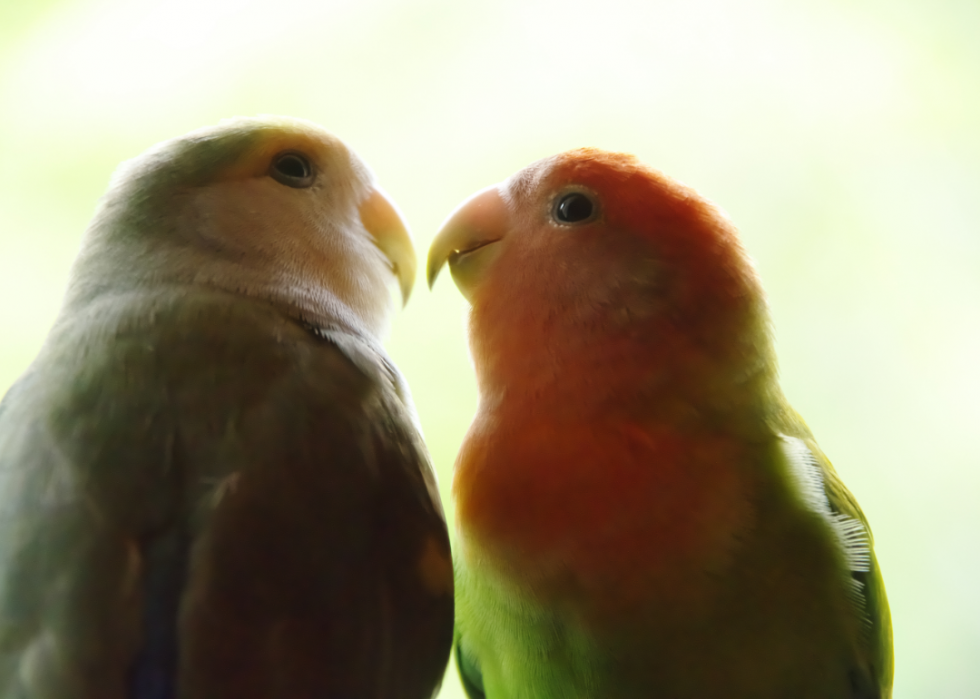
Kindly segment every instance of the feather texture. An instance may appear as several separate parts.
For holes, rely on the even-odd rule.
[[[479,408],[458,456],[453,485],[457,515],[457,664],[472,699],[564,698],[831,699],[886,698],[891,692],[891,626],[866,519],[779,390],[766,302],[757,275],[728,217],[695,192],[626,155],[581,148],[540,161],[471,199],[451,216],[429,250],[430,284],[445,261],[472,306],[468,330],[480,392]]]

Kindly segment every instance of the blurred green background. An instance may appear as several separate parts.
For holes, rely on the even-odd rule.
[[[115,165],[159,141],[228,116],[278,112],[316,120],[345,139],[370,163],[411,224],[421,257],[444,216],[464,197],[543,156],[583,144],[627,151],[698,189],[726,209],[741,229],[770,294],[784,387],[870,518],[893,609],[897,663],[895,699],[980,697],[980,438],[980,4],[973,0],[798,0],[685,0],[585,3],[535,1],[261,0],[0,0],[0,392],[25,369],[52,323],[81,234]],[[431,294],[420,283],[406,311],[397,317],[388,347],[411,383],[447,501],[453,459],[476,404],[475,386],[463,335],[465,304],[447,276]],[[449,673],[442,697],[462,696],[455,674]]]

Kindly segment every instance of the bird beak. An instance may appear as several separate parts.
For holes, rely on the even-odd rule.
[[[405,223],[393,202],[380,190],[375,188],[360,205],[359,212],[362,224],[372,237],[374,243],[388,259],[399,282],[403,305],[407,302],[413,286],[417,267],[416,255]]]
[[[509,226],[509,212],[498,186],[494,185],[475,194],[452,213],[437,234],[430,248],[427,263],[427,279],[430,290],[443,265],[448,261],[452,277],[463,296],[472,303],[472,296],[488,267],[499,254],[501,247],[495,244],[504,237]]]

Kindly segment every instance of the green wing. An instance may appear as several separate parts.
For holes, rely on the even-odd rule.
[[[477,660],[463,648],[462,637],[457,637],[454,648],[456,664],[462,685],[469,699],[486,699],[482,676]]]
[[[893,667],[891,619],[882,576],[873,548],[873,538],[869,524],[853,495],[848,491],[800,418],[788,409],[782,425],[790,436],[782,435],[784,449],[804,498],[809,506],[824,517],[836,535],[850,581],[854,611],[861,623],[861,636],[858,651],[850,674],[852,693],[849,699],[886,699],[891,696]]]

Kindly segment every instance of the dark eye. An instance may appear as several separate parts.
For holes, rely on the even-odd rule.
[[[279,182],[292,188],[305,188],[311,186],[315,178],[313,167],[309,159],[301,153],[293,151],[285,151],[276,155],[273,159],[270,170],[270,175]]]
[[[553,215],[556,220],[562,223],[575,223],[587,220],[593,215],[595,208],[591,199],[586,195],[580,192],[573,192],[564,195],[558,199],[554,209]]]

